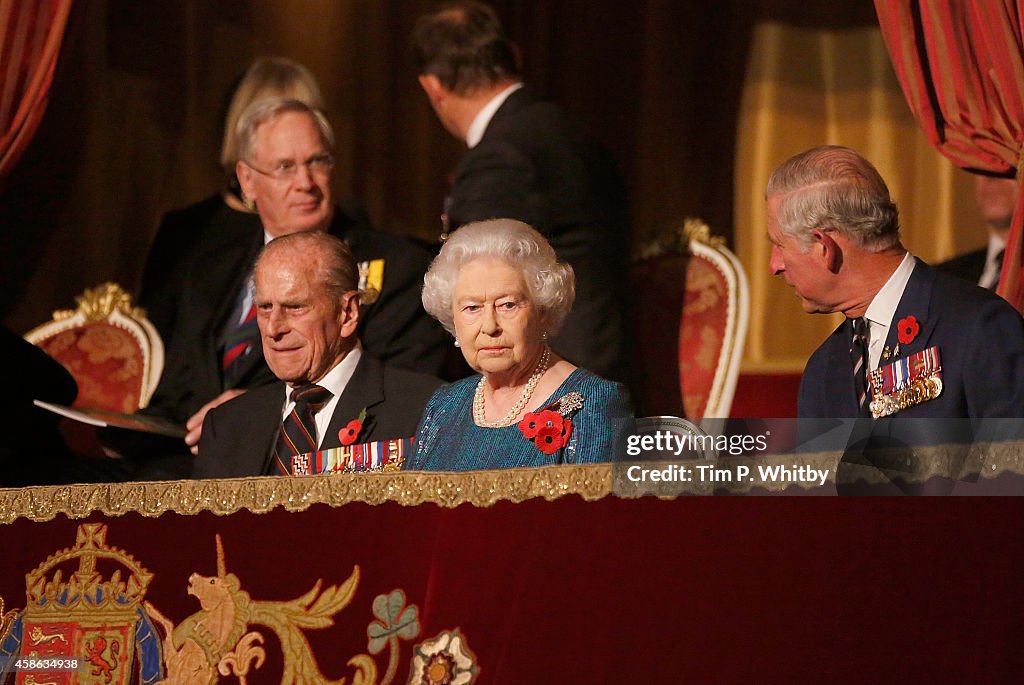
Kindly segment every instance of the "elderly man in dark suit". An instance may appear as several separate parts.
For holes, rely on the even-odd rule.
[[[147,411],[188,424],[187,444],[195,448],[207,410],[246,391],[276,381],[264,360],[252,306],[249,282],[253,261],[261,247],[275,237],[302,232],[327,232],[345,240],[358,261],[360,288],[364,293],[358,331],[366,348],[387,363],[436,374],[444,357],[446,335],[420,306],[419,293],[431,254],[404,239],[373,230],[361,213],[336,206],[333,190],[333,132],[321,112],[294,100],[269,99],[250,104],[238,122],[239,161],[235,169],[247,202],[255,206],[259,217],[239,213],[203,234],[181,267],[175,287],[174,315],[162,317],[175,322],[163,375]],[[175,473],[159,473],[158,477],[171,477]]]
[[[209,411],[203,423],[199,454],[193,470],[196,477],[228,477],[301,472],[310,464],[309,454],[339,446],[412,438],[426,402],[441,382],[430,376],[385,366],[361,347],[357,333],[360,317],[357,264],[348,247],[340,239],[320,232],[286,235],[267,244],[256,265],[254,298],[264,357],[272,372],[281,382],[254,389]]]
[[[419,20],[412,37],[421,85],[443,126],[469,148],[457,168],[442,220],[446,231],[470,222],[496,218],[514,218],[533,226],[547,238],[559,257],[573,267],[576,277],[576,301],[563,330],[550,344],[563,357],[602,376],[623,380],[627,352],[623,323],[628,244],[627,208],[624,187],[606,150],[585,135],[556,106],[544,101],[521,82],[515,52],[492,9],[478,2],[458,2]]]
[[[787,280],[808,313],[842,312],[846,319],[809,359],[801,383],[798,408],[800,417],[833,418],[876,416],[963,418],[1024,416],[1024,319],[1005,301],[986,290],[935,270],[909,254],[900,242],[898,212],[878,171],[849,147],[823,146],[794,156],[774,171],[767,185],[767,234],[772,243],[770,269]]]

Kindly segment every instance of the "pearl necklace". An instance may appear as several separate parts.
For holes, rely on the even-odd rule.
[[[519,398],[513,407],[501,418],[493,422],[487,421],[485,407],[485,387],[487,383],[486,376],[481,377],[476,389],[473,402],[473,415],[474,421],[478,426],[489,428],[505,427],[513,424],[530,399],[540,379],[548,368],[550,357],[550,350],[546,345],[535,370],[528,380]]]

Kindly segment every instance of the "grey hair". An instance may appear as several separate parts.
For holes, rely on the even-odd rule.
[[[453,305],[453,293],[459,272],[464,265],[478,259],[492,259],[504,262],[517,269],[522,273],[531,303],[538,309],[544,318],[547,331],[552,335],[557,334],[572,306],[575,296],[575,278],[572,266],[558,261],[554,250],[543,236],[527,224],[511,219],[493,219],[464,225],[453,233],[432,263],[424,279],[422,298],[424,308],[451,334],[455,333]]]
[[[293,112],[307,114],[318,129],[322,142],[331,153],[334,147],[334,133],[323,112],[300,101],[282,98],[269,98],[254,102],[247,107],[239,118],[236,130],[238,149],[238,159],[250,161],[255,153],[256,133],[261,125],[285,113]]]
[[[873,252],[880,252],[896,245],[900,242],[898,208],[892,201],[886,184],[874,166],[852,149],[839,146],[819,146],[792,157],[773,171],[767,183],[766,198],[781,196],[777,217],[780,230],[794,237],[806,249],[810,243],[812,230],[836,231],[845,235],[861,248]]]
[[[287,248],[301,253],[311,268],[319,267],[317,282],[324,287],[330,297],[336,301],[346,293],[356,290],[358,286],[358,267],[354,256],[348,245],[338,237],[319,231],[305,231],[278,237],[267,244],[260,252],[256,262],[256,269],[267,255]]]
[[[254,102],[272,97],[279,97],[297,100],[319,109],[325,108],[319,85],[309,70],[298,62],[282,57],[263,57],[254,61],[246,71],[236,87],[226,114],[220,158],[221,165],[229,176],[235,174],[235,166],[239,158],[236,136],[237,123],[245,109]]]

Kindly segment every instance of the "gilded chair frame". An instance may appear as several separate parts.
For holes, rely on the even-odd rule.
[[[76,296],[77,308],[73,310],[57,310],[53,312],[52,320],[34,328],[24,335],[25,340],[37,345],[65,331],[80,327],[89,322],[104,322],[128,332],[138,344],[143,358],[143,368],[140,385],[139,408],[147,406],[160,378],[164,364],[164,346],[158,332],[146,317],[145,311],[141,308],[132,306],[130,295],[115,283],[107,282],[94,288],[86,289],[81,295]]]
[[[726,316],[722,344],[717,353],[712,383],[702,416],[688,416],[693,419],[716,418],[728,418],[737,384],[750,317],[750,301],[749,284],[741,263],[733,252],[727,248],[723,238],[711,235],[709,226],[699,219],[687,218],[681,228],[677,228],[646,244],[633,255],[635,264],[670,254],[689,255],[686,278],[690,278],[692,259],[699,259],[711,266],[720,274],[725,284]],[[687,379],[681,372],[680,363],[680,391],[685,399]],[[685,308],[680,313],[680,337],[686,323]]]
[[[683,228],[691,255],[707,261],[722,274],[727,285],[728,311],[722,349],[719,354],[713,383],[703,418],[728,418],[738,381],[750,316],[750,301],[749,284],[741,263],[734,253],[727,248],[723,238],[712,236],[707,225],[697,219],[687,219]]]

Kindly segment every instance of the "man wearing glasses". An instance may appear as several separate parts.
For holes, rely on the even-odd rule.
[[[307,231],[326,231],[345,240],[357,260],[362,304],[358,332],[364,347],[388,364],[432,374],[438,373],[445,350],[444,333],[420,306],[419,291],[431,254],[406,240],[373,230],[361,213],[336,206],[333,188],[333,133],[323,113],[295,100],[270,99],[253,103],[241,116],[237,130],[240,156],[236,171],[247,204],[254,205],[259,217],[212,232],[193,248],[184,264],[174,329],[163,375],[146,413],[158,414],[188,424],[187,444],[195,453],[206,411],[250,389],[277,381],[264,360],[252,300],[251,271],[255,257],[265,244],[280,236]],[[171,477],[181,474],[160,472],[149,477]]]

